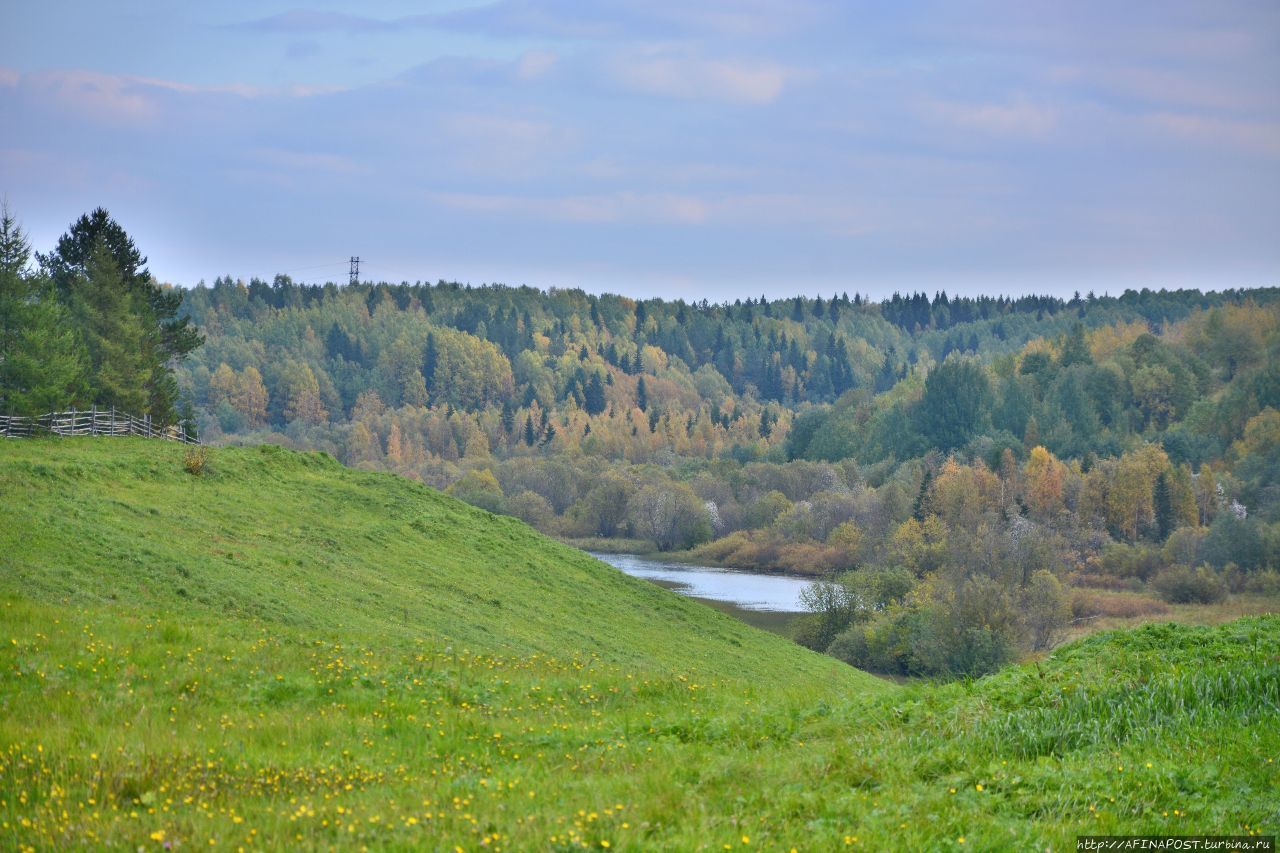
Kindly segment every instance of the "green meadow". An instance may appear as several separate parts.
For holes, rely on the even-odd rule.
[[[350,470],[325,456],[275,448],[214,449],[203,476],[186,473],[183,446],[139,439],[44,439],[0,442],[0,848],[101,847],[212,849],[325,848],[507,850],[1071,849],[1082,833],[1275,834],[1280,815],[1280,616],[1256,616],[1210,628],[1164,624],[1092,635],[1038,660],[968,683],[893,685],[619,572],[510,518],[492,515],[396,476]]]

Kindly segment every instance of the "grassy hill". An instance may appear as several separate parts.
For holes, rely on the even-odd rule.
[[[493,516],[396,477],[347,470],[324,456],[264,448],[216,451],[203,478],[183,471],[183,448],[158,442],[101,439],[0,442],[0,846],[126,845],[266,848],[348,846],[485,849],[910,848],[1067,846],[1079,832],[1275,832],[1280,768],[1280,618],[1260,617],[1213,629],[1158,626],[1088,638],[1038,663],[964,685],[893,687],[611,569],[508,518]]]
[[[776,678],[779,672],[825,680],[840,689],[871,689],[883,683],[750,629],[736,621],[623,574],[508,517],[491,515],[398,476],[349,470],[322,453],[293,453],[268,444],[250,449],[216,449],[206,476],[185,473],[181,448],[132,438],[109,442],[47,441],[8,443],[2,449],[1,476],[11,512],[0,535],[12,588],[39,599],[76,605],[138,607],[176,618],[215,615],[399,646],[429,638],[472,651],[588,655],[617,664],[683,668],[713,677]]]

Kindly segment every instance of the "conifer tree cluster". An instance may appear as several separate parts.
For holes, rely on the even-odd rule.
[[[204,340],[187,317],[178,317],[184,294],[178,289],[159,285],[146,269],[146,260],[122,227],[102,207],[77,219],[50,254],[33,254],[27,237],[6,205],[0,217],[0,413],[31,416],[68,408],[113,407],[137,415],[150,415],[157,425],[171,424],[179,419],[179,393],[173,367]]]

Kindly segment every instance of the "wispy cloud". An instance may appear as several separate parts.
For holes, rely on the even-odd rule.
[[[50,105],[67,113],[100,123],[121,125],[154,121],[162,115],[165,96],[227,96],[243,99],[273,98],[306,98],[343,91],[345,87],[292,85],[271,87],[237,83],[202,85],[159,78],[82,69],[52,69],[24,74],[0,74],[0,83],[27,97],[30,102],[45,106]]]
[[[344,32],[348,33],[390,31],[397,28],[397,22],[380,20],[372,17],[317,10],[298,9],[230,25],[232,29],[269,33],[300,34],[327,32]]]
[[[613,79],[624,88],[639,93],[692,100],[711,100],[745,104],[769,104],[780,96],[788,82],[800,76],[800,72],[776,63],[727,59],[708,59],[686,53],[659,50],[634,53],[608,62],[608,69]]]
[[[921,112],[927,119],[955,127],[995,136],[1029,138],[1043,137],[1053,130],[1058,120],[1057,111],[1051,108],[1022,101],[1007,103],[948,101],[930,99],[922,102],[920,106]]]
[[[323,175],[347,175],[368,172],[367,167],[348,156],[312,151],[282,148],[262,148],[251,152],[252,159],[272,168],[289,171],[311,173]]]
[[[1206,72],[1183,68],[1175,70],[1163,67],[1094,64],[1090,66],[1055,67],[1047,74],[1050,80],[1061,85],[1083,88],[1086,92],[1121,98],[1143,105],[1161,105],[1215,111],[1251,111],[1280,109],[1280,92],[1272,81],[1257,79],[1247,75],[1225,73],[1219,70]]]
[[[475,7],[439,13],[415,14],[384,18],[311,9],[299,9],[232,24],[232,29],[265,33],[304,34],[326,32],[359,33],[385,33],[424,29],[464,31],[503,37],[540,37],[571,40],[628,39],[670,35],[675,30],[690,35],[742,38],[770,38],[812,26],[824,18],[829,5],[815,0],[702,0],[693,4],[682,0],[616,0],[606,3],[584,3],[577,0],[500,0]]]
[[[474,213],[520,218],[529,217],[570,223],[613,224],[618,223],[695,224],[706,220],[708,211],[706,203],[694,196],[674,194],[621,192],[605,194],[554,196],[522,196],[506,194],[456,193],[442,192],[427,195],[431,201],[449,208]]]
[[[1158,113],[1143,118],[1144,122],[1156,130],[1218,150],[1225,149],[1280,158],[1280,121],[1267,122],[1231,120],[1207,116],[1172,113]]]

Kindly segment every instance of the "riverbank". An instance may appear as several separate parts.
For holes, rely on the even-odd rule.
[[[755,574],[800,578],[810,581],[828,576],[832,572],[828,568],[816,566],[810,571],[778,564],[757,564],[745,563],[718,555],[716,551],[707,549],[708,543],[693,549],[674,551],[660,551],[652,540],[631,538],[590,537],[584,538],[556,537],[561,543],[595,554],[629,555],[673,563],[707,566]]]
[[[630,576],[640,578],[705,604],[753,626],[791,638],[794,621],[806,611],[800,597],[810,582],[803,578],[740,571],[728,568],[669,561],[662,556],[593,552],[592,555]]]

